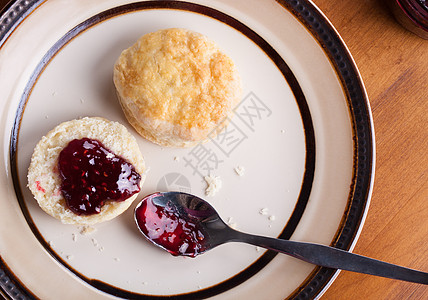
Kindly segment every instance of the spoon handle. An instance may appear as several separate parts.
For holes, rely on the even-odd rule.
[[[407,268],[373,259],[339,249],[327,246],[317,244],[278,239],[247,234],[241,232],[237,232],[233,241],[247,243],[286,254],[310,263],[321,266],[378,276],[423,284],[428,284],[428,273],[423,272]]]

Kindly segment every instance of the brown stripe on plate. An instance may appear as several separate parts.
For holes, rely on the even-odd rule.
[[[237,275],[214,286],[190,293],[168,296],[144,295],[127,291],[96,280],[89,279],[69,266],[52,250],[35,225],[24,202],[17,172],[17,147],[20,123],[31,91],[44,69],[58,52],[74,38],[89,28],[109,19],[126,13],[152,9],[168,9],[188,11],[211,17],[230,26],[245,35],[261,48],[277,66],[290,86],[299,108],[305,132],[306,152],[305,172],[299,196],[294,211],[279,237],[287,240],[291,236],[298,224],[305,209],[312,186],[315,167],[315,143],[314,130],[309,109],[300,85],[282,57],[260,36],[244,24],[228,15],[212,8],[188,2],[174,1],[145,1],[119,6],[100,13],[83,22],[72,29],[52,46],[34,71],[23,94],[17,112],[11,138],[10,158],[15,191],[22,210],[34,234],[51,255],[80,278],[100,290],[116,296],[131,299],[156,299],[161,298],[184,299],[200,299],[220,294],[242,283],[258,272],[274,258],[276,253],[269,251],[251,265]],[[370,122],[368,103],[361,80],[349,53],[338,35],[317,9],[308,1],[293,1],[277,0],[277,2],[299,19],[314,37],[318,40],[330,59],[342,83],[348,103],[353,125],[355,143],[354,150],[354,169],[353,184],[350,191],[347,210],[343,218],[341,226],[333,242],[333,246],[348,250],[358,231],[367,202],[371,176],[372,156],[372,130]],[[310,299],[317,295],[331,279],[336,270],[317,268],[291,297],[301,299]]]
[[[15,121],[11,142],[12,175],[18,200],[26,218],[33,232],[41,243],[52,256],[81,279],[100,290],[115,296],[131,299],[152,299],[163,298],[184,299],[197,299],[210,297],[226,291],[240,284],[250,278],[270,262],[278,254],[270,250],[244,270],[231,278],[211,287],[193,292],[170,296],[144,295],[124,290],[101,281],[88,278],[67,264],[49,245],[40,233],[26,206],[20,190],[17,173],[16,151],[19,135],[19,125],[32,89],[45,68],[58,52],[75,37],[96,24],[122,14],[149,9],[173,9],[193,12],[211,17],[232,27],[244,34],[261,48],[271,59],[282,73],[292,90],[300,111],[305,133],[306,153],[305,171],[299,197],[291,216],[278,238],[287,239],[291,236],[300,220],[305,208],[311,191],[315,167],[315,142],[314,131],[311,117],[305,97],[295,77],[281,56],[260,36],[244,24],[220,11],[207,7],[187,2],[173,1],[150,1],[129,4],[113,8],[100,13],[81,23],[71,30],[53,45],[38,65],[26,87]]]
[[[312,36],[317,40],[331,62],[342,85],[350,114],[352,124],[354,144],[354,154],[353,176],[347,206],[340,225],[332,242],[331,246],[345,250],[349,250],[362,224],[365,210],[368,204],[370,190],[373,173],[372,169],[374,161],[373,152],[373,142],[372,138],[374,135],[370,117],[369,101],[361,78],[354,62],[347,48],[336,31],[315,5],[306,0],[276,0],[281,6],[288,10],[302,22]],[[326,287],[336,273],[335,269],[317,267],[301,286],[288,297],[291,299],[313,299]]]

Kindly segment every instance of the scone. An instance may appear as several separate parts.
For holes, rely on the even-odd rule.
[[[227,118],[241,99],[241,81],[234,63],[215,43],[203,35],[186,29],[166,29],[144,35],[132,46],[122,52],[114,67],[114,82],[120,103],[127,119],[140,135],[153,142],[163,146],[180,147],[192,146],[215,135],[223,129],[227,122]]]
[[[57,126],[39,141],[34,150],[28,172],[28,185],[39,205],[45,212],[67,224],[91,225],[112,219],[126,210],[136,198],[144,180],[145,163],[136,140],[123,125],[101,118],[94,117],[64,122]]]

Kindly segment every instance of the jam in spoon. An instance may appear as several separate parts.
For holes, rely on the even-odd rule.
[[[168,192],[164,193],[156,193],[146,196],[137,206],[135,210],[135,220],[140,230],[149,241],[175,255],[194,257],[222,244],[229,242],[244,242],[289,255],[307,262],[320,266],[351,271],[423,284],[428,284],[428,273],[415,270],[391,264],[352,253],[339,249],[323,245],[279,239],[253,235],[237,231],[227,226],[210,204],[196,196],[179,192]]]

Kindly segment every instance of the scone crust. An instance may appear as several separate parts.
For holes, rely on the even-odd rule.
[[[228,117],[241,98],[241,81],[235,65],[231,59],[212,41],[203,35],[189,30],[173,28],[158,31],[144,35],[131,47],[123,51],[115,65],[113,77],[119,99],[128,120],[142,136],[161,145],[182,147],[191,146],[204,139],[220,125]]]
[[[122,202],[108,201],[103,205],[99,214],[91,215],[78,215],[74,213],[68,208],[60,190],[61,180],[58,170],[58,160],[60,152],[74,139],[80,139],[85,137],[98,140],[102,143],[109,149],[135,166],[136,171],[141,175],[141,180],[140,185],[142,186],[144,179],[145,163],[136,140],[122,124],[97,117],[68,121],[60,124],[53,129],[42,138],[36,146],[33,153],[28,171],[28,186],[41,208],[50,215],[60,220],[65,224],[91,225],[112,219],[125,211],[132,203],[136,199],[137,193]]]

